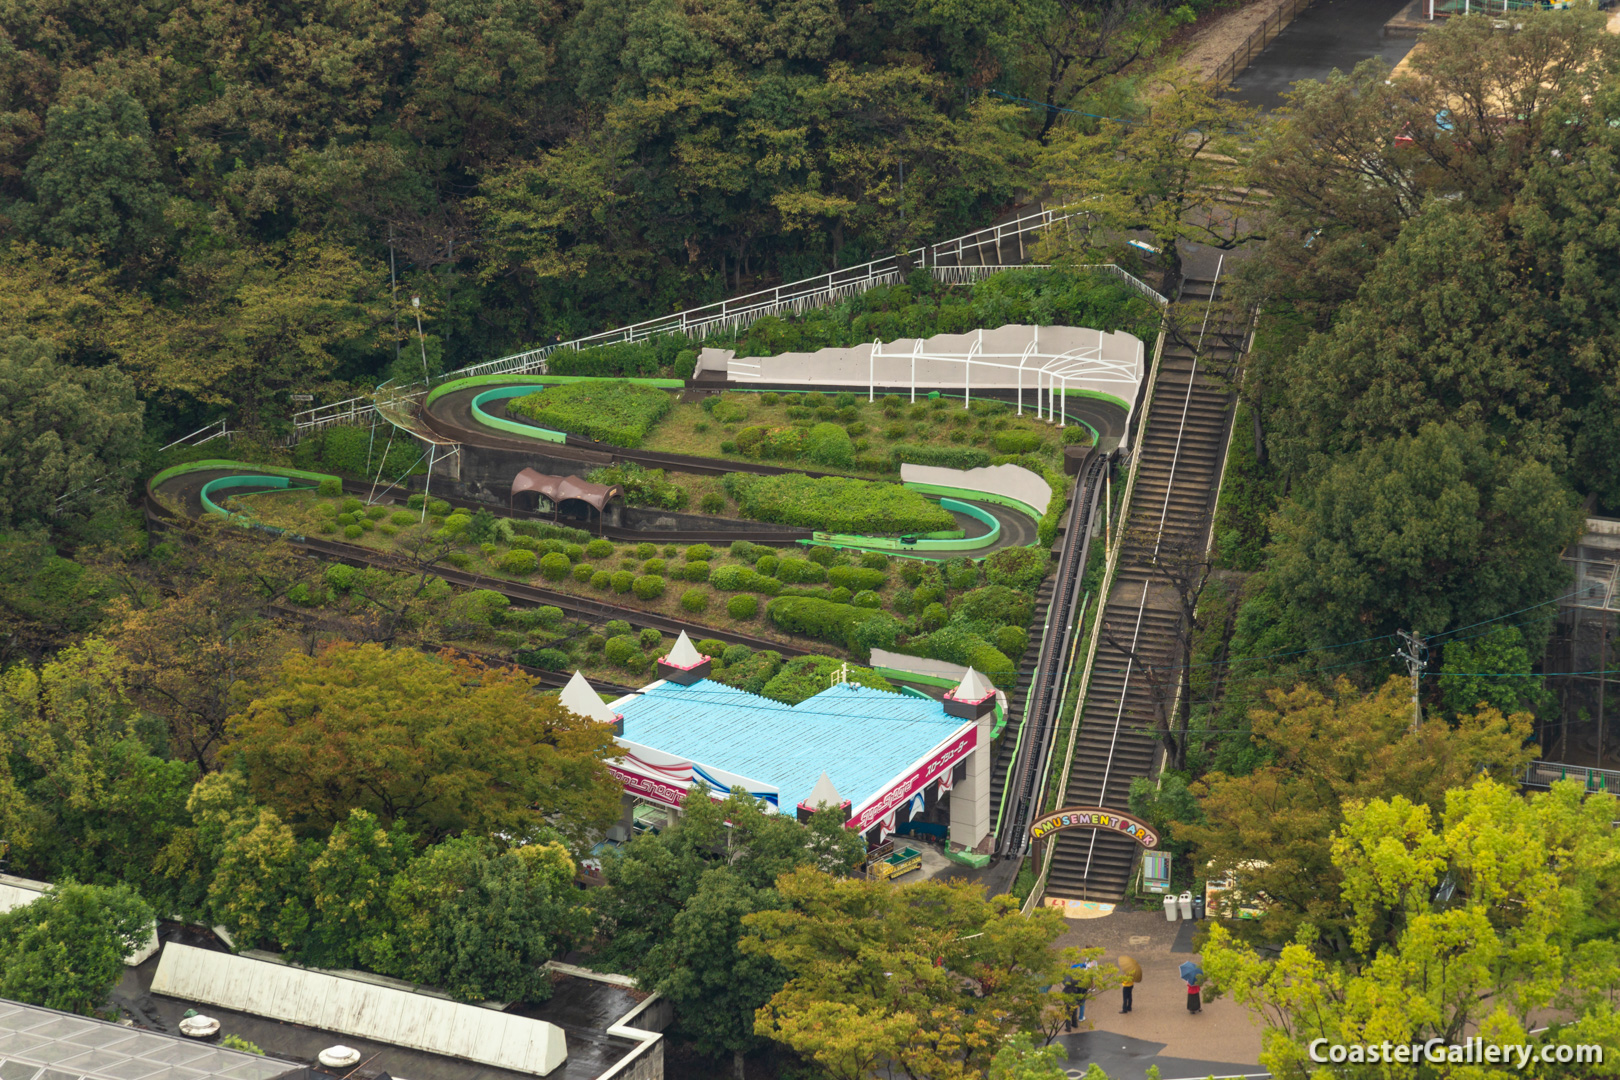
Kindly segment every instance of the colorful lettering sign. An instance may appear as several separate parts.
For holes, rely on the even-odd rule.
[[[631,794],[641,796],[674,808],[679,808],[687,789],[662,782],[610,765],[609,771],[623,783],[625,790]]]
[[[909,774],[897,783],[881,792],[854,814],[847,823],[847,827],[858,832],[863,832],[890,814],[911,797],[954,767],[976,747],[978,730],[976,725],[968,725],[965,729],[931,754]]]
[[[1071,829],[1099,829],[1117,832],[1130,838],[1150,849],[1158,846],[1159,838],[1151,828],[1138,819],[1100,807],[1079,807],[1064,809],[1036,820],[1030,827],[1030,834],[1033,840],[1040,840],[1054,833]]]

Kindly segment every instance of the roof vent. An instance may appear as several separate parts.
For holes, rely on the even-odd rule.
[[[361,1058],[360,1051],[344,1045],[335,1045],[322,1050],[318,1055],[318,1060],[321,1065],[331,1068],[347,1068],[358,1064]]]
[[[193,1015],[184,1018],[178,1024],[179,1030],[185,1037],[200,1039],[212,1036],[220,1030],[220,1021],[203,1015]]]

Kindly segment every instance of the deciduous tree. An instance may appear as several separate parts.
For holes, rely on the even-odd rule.
[[[109,991],[124,974],[124,960],[148,940],[154,911],[134,890],[122,884],[109,887],[68,883],[47,891],[39,899],[0,915],[0,997],[65,1011],[93,1015],[105,1005]]]

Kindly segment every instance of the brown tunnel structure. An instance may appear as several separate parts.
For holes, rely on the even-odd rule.
[[[618,485],[603,485],[590,482],[575,476],[560,476],[544,474],[530,468],[524,468],[514,477],[508,501],[515,507],[516,498],[520,493],[531,492],[550,501],[556,517],[565,501],[583,502],[597,511],[597,521],[600,526],[607,516],[608,505],[616,496],[622,500],[624,490]]]

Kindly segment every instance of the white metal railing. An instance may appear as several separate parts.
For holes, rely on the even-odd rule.
[[[836,302],[879,285],[899,283],[903,279],[900,258],[891,256],[879,260],[576,339],[531,349],[436,376],[434,382],[488,374],[518,374],[544,370],[545,357],[558,349],[631,342],[667,333],[679,333],[696,339],[723,331],[737,329],[769,314],[796,313]],[[1000,253],[1003,242],[1017,240],[1022,261],[1026,237],[1072,216],[1045,209],[947,241],[907,252],[910,262],[948,283],[971,282],[1006,269],[1037,269],[1046,267],[1022,263],[1002,264]],[[312,429],[334,423],[355,422],[371,411],[367,399],[353,399],[293,414],[296,430]],[[1169,300],[1116,264],[1087,264],[1073,269],[1102,271],[1119,277],[1138,293],[1163,307]],[[388,387],[403,402],[420,397],[415,387]],[[963,265],[961,259],[976,256],[982,260],[989,248],[997,262]],[[950,265],[939,265],[941,259],[952,260]]]
[[[236,433],[226,428],[227,420],[223,418],[219,420],[178,439],[161,448],[160,452],[182,445],[202,445],[217,438],[224,438],[228,440]]]

